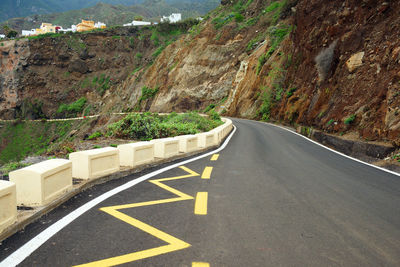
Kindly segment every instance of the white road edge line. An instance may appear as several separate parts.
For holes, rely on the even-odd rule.
[[[225,141],[219,148],[215,150],[194,158],[168,166],[150,173],[128,182],[105,193],[92,200],[70,213],[58,221],[47,228],[22,246],[6,258],[0,263],[0,267],[5,267],[16,266],[24,260],[49,239],[73,221],[86,212],[105,200],[148,179],[167,171],[186,164],[209,156],[221,151],[226,147],[236,130],[234,125],[234,129]]]
[[[294,134],[299,136],[313,143],[330,151],[340,155],[347,158],[363,164],[380,170],[386,172],[400,177],[400,173],[394,172],[390,170],[371,164],[358,159],[352,157],[340,152],[323,145],[309,138],[294,131],[281,126],[270,123],[262,122],[261,123],[273,126],[279,128],[280,128]]]

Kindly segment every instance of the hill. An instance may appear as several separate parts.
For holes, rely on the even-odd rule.
[[[195,0],[191,2],[190,0],[159,1],[155,0],[147,0],[140,4],[130,6],[118,5],[114,5],[103,3],[98,3],[91,7],[63,12],[55,13],[44,12],[42,9],[36,8],[33,10],[39,11],[34,15],[30,15],[26,17],[19,17],[10,19],[0,24],[0,32],[2,32],[2,25],[8,25],[19,32],[23,29],[30,29],[39,27],[42,22],[48,22],[65,27],[70,27],[70,25],[79,23],[83,19],[90,19],[104,22],[108,25],[121,25],[132,21],[135,16],[141,16],[148,20],[158,21],[161,16],[173,13],[182,13],[183,18],[194,17],[200,16],[215,8],[219,4],[219,0]],[[126,0],[124,1],[117,1],[123,3],[130,2]],[[58,10],[56,8],[50,10]]]
[[[135,110],[161,112],[214,109],[220,113],[235,117],[241,117],[285,123],[296,127],[301,125],[334,134],[358,138],[363,140],[391,142],[398,148],[400,144],[400,67],[399,16],[400,2],[381,2],[366,0],[361,4],[354,2],[312,0],[238,0],[232,2],[228,1],[205,16],[202,22],[191,27],[187,34],[179,35],[176,41],[168,40],[162,41],[160,37],[186,31],[158,31],[149,26],[145,39],[139,31],[118,39],[121,34],[97,32],[77,35],[44,38],[40,41],[24,40],[4,42],[4,46],[0,46],[0,64],[0,117],[5,118],[25,117],[29,113],[50,118],[58,116],[57,109],[61,103],[73,103],[81,97],[97,88],[96,77],[104,73],[115,79],[104,94],[89,98],[85,105],[94,107],[93,112],[114,112]],[[150,98],[143,98],[150,92],[154,92]],[[41,104],[28,103],[34,99]],[[93,82],[91,91],[88,80]]]

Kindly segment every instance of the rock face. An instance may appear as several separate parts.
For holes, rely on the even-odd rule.
[[[68,104],[82,97],[87,98],[93,112],[100,112],[101,108],[103,95],[98,91],[102,86],[107,89],[111,89],[123,80],[138,66],[150,56],[155,47],[151,44],[141,42],[138,38],[138,28],[120,28],[108,31],[89,34],[66,35],[58,38],[48,38],[1,42],[0,50],[0,119],[13,119],[17,117],[28,118],[38,118],[39,113],[48,117],[54,117],[58,116],[56,111],[61,104]],[[151,30],[142,34],[150,38]],[[142,59],[134,56],[138,53],[142,53]],[[100,83],[106,79],[108,84]]]
[[[363,65],[364,52],[360,52],[351,56],[346,62],[346,66],[350,73],[353,73],[355,70]]]

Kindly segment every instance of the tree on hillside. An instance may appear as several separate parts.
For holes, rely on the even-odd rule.
[[[7,25],[4,25],[3,27],[3,31],[7,38],[14,38],[18,35],[17,31],[16,31],[12,29]]]
[[[6,36],[8,38],[14,38],[19,34],[14,30],[10,30]]]

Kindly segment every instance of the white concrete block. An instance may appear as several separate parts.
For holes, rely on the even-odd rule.
[[[184,136],[179,136],[175,137],[179,142],[179,152],[186,153],[194,151],[198,149],[198,137],[194,135],[182,135]]]
[[[72,162],[72,175],[74,178],[87,179],[92,179],[111,174],[120,170],[119,155],[119,151],[117,148],[110,147],[95,149],[70,153],[69,158]]]
[[[224,137],[224,128],[221,126],[218,127],[210,131],[215,133],[214,136],[214,143],[219,145],[223,139]]]
[[[214,137],[215,136],[215,132],[209,131],[211,132],[207,132],[196,134],[197,137],[198,135],[198,146],[201,148],[206,148],[210,147],[214,145],[216,145]]]
[[[11,225],[16,221],[17,217],[17,211],[16,190],[16,186],[14,182],[4,181],[0,180],[0,233],[7,227]]]
[[[39,206],[47,204],[58,197],[72,189],[72,164],[70,161],[63,159],[53,159],[35,164],[9,173],[10,181],[16,183],[17,200],[17,204],[23,206]]]
[[[150,162],[154,161],[154,144],[150,142],[138,142],[136,143],[124,144],[118,146],[119,154],[120,166],[128,166],[133,168],[138,165],[150,163]]]
[[[161,139],[156,139],[149,141],[154,144],[154,156],[158,158],[167,158],[172,157],[178,155],[179,151],[179,142],[177,139],[171,138],[163,138]]]

